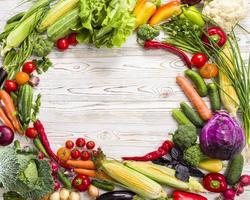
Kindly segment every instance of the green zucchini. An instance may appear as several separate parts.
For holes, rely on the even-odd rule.
[[[187,77],[193,82],[198,93],[201,97],[206,97],[208,94],[208,90],[205,82],[203,78],[196,72],[190,69],[189,69],[184,72]]]
[[[48,28],[47,33],[48,37],[52,40],[55,41],[59,39],[64,37],[70,33],[72,29],[76,27],[79,22],[80,18],[79,17],[79,8],[76,8],[69,12],[56,22]]]
[[[30,121],[32,109],[33,95],[33,88],[28,84],[24,84],[26,85],[21,86],[19,91],[18,94],[18,104],[17,102],[18,108],[18,112],[20,120],[23,123],[21,124],[27,125]]]
[[[208,91],[211,105],[212,110],[215,111],[220,110],[221,108],[221,102],[218,88],[216,84],[214,83],[209,83],[207,87],[208,87]]]
[[[172,115],[175,120],[176,120],[179,125],[187,125],[185,124],[193,125],[193,124],[185,115],[181,110],[177,109],[173,109],[172,111]]]
[[[244,160],[243,156],[241,154],[234,156],[230,161],[227,169],[226,176],[227,182],[229,185],[233,185],[239,182],[239,180],[243,170]]]
[[[200,128],[202,128],[203,127],[205,123],[200,117],[197,112],[194,111],[187,103],[183,102],[179,104],[181,105],[180,106],[182,111],[189,120],[196,126]]]

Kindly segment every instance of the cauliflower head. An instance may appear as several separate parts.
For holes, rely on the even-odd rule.
[[[238,22],[246,17],[248,10],[248,0],[213,0],[206,5],[205,5],[203,10],[203,14],[212,19],[222,27],[226,32],[230,32],[232,29]]]

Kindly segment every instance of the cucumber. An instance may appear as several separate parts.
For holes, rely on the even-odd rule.
[[[20,120],[23,123],[21,124],[27,125],[30,121],[32,109],[33,95],[33,88],[28,84],[24,84],[26,85],[21,86],[19,91],[18,94],[18,100],[17,98],[18,104],[17,102],[19,116]]]
[[[55,41],[61,38],[62,38],[70,33],[72,28],[75,28],[79,22],[80,18],[79,17],[79,8],[76,8],[66,14],[60,19],[48,28],[47,33],[48,37],[53,41]]]
[[[210,101],[212,110],[215,111],[220,110],[221,108],[221,102],[218,88],[216,84],[214,83],[210,83],[207,85]]]
[[[233,185],[239,182],[239,180],[243,170],[244,160],[243,156],[241,154],[234,156],[230,161],[227,169],[226,176],[227,182],[229,185]]]
[[[179,104],[181,105],[180,106],[182,111],[189,120],[196,126],[200,128],[202,128],[203,127],[205,123],[200,117],[197,112],[194,111],[187,103],[183,102]]]
[[[184,72],[187,77],[193,82],[198,93],[201,97],[206,97],[208,94],[208,90],[205,82],[203,78],[196,72],[190,69],[186,70],[184,71],[186,72]]]
[[[185,125],[187,124],[194,125],[185,115],[183,112],[178,109],[173,109],[172,111],[172,115],[175,120],[176,120],[179,125]]]

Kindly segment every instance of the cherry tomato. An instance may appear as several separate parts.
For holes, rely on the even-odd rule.
[[[85,161],[90,159],[91,155],[88,151],[82,151],[81,155],[81,159]]]
[[[18,85],[22,85],[26,84],[29,80],[30,78],[28,74],[24,72],[19,72],[16,74],[16,78],[15,78]]]
[[[76,141],[76,146],[79,147],[84,147],[86,143],[85,139],[81,138],[78,138]]]
[[[37,134],[38,134],[35,128],[27,128],[25,132],[25,135],[29,138],[33,138],[31,139],[36,138]]]
[[[65,146],[69,149],[73,149],[74,146],[74,142],[70,140],[68,140],[67,142],[66,140]]]
[[[57,42],[57,47],[58,49],[63,51],[67,49],[68,49],[69,45],[69,43],[67,39],[65,38],[61,38],[63,39],[59,39]]]
[[[72,183],[73,187],[77,190],[82,192],[86,191],[91,183],[91,182],[88,176],[84,175],[78,175],[73,179]]]
[[[9,94],[11,92],[15,92],[17,90],[18,86],[16,82],[17,81],[11,80],[6,80],[4,84],[5,91],[6,90]]]
[[[79,150],[75,149],[74,149],[71,151],[71,155],[72,159],[76,159],[75,160],[81,157],[81,152]]]
[[[68,38],[68,41],[70,45],[74,45],[74,46],[78,44],[77,37],[77,33],[71,33]]]
[[[206,55],[202,53],[198,53],[194,54],[191,60],[192,64],[197,68],[199,69],[201,68],[206,64],[207,60],[208,60]]]
[[[22,71],[28,74],[30,74],[36,70],[36,64],[31,61],[30,62],[26,62],[23,66]]]
[[[86,145],[87,149],[94,149],[95,145],[96,144],[92,141],[88,141]]]

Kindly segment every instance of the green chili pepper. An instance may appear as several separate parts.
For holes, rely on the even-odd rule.
[[[198,25],[199,27],[203,27],[205,26],[205,22],[203,18],[202,19],[202,15],[198,9],[194,6],[191,6],[185,9],[184,7],[183,12],[180,17],[183,18],[187,19],[193,23],[194,24]]]
[[[70,189],[72,188],[72,184],[70,179],[59,169],[58,168],[57,174],[59,181],[63,184],[65,188]]]
[[[34,145],[43,153],[45,157],[49,158],[49,156],[44,147],[39,137],[36,137],[33,141]]]

